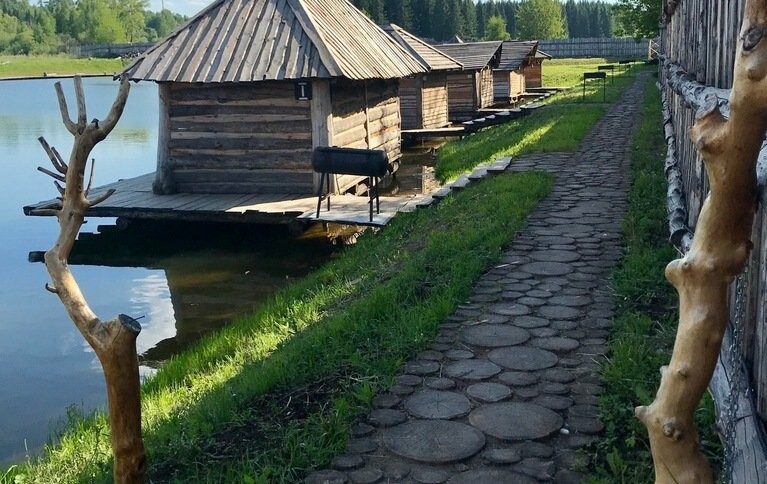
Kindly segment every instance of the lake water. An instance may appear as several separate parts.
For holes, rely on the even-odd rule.
[[[103,377],[97,360],[68,317],[57,297],[43,290],[48,277],[43,264],[28,261],[30,253],[51,247],[59,229],[54,218],[23,217],[21,206],[56,196],[51,179],[35,170],[37,166],[51,167],[36,138],[43,136],[67,158],[73,140],[61,123],[52,80],[0,82],[0,262],[0,463],[7,463],[37,451],[73,404],[87,412],[105,404]],[[143,226],[122,232],[106,228],[103,234],[83,237],[71,259],[76,277],[95,312],[105,320],[122,313],[141,318],[142,332],[137,342],[145,376],[170,355],[237,316],[251,310],[290,279],[302,276],[328,258],[332,250],[324,235],[292,239],[281,229],[160,224]],[[133,84],[125,112],[113,133],[92,152],[96,161],[95,186],[154,171],[157,133],[157,90],[153,83]],[[84,79],[89,117],[104,118],[117,92],[117,84],[108,78]],[[91,219],[82,230],[96,234],[98,225],[114,222],[105,219]],[[71,80],[62,80],[70,105],[74,106]]]

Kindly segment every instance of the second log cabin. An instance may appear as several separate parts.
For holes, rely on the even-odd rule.
[[[500,63],[498,68],[494,72],[494,97],[496,102],[516,102],[526,90],[527,84],[525,68],[534,64],[538,45],[538,41],[503,41]],[[537,78],[540,82],[540,73]]]
[[[134,61],[124,72],[133,81],[155,81],[159,87],[160,111],[157,168],[153,191],[158,194],[193,193],[259,194],[266,193],[311,194],[318,188],[318,178],[311,169],[311,151],[320,145],[385,150],[391,163],[400,158],[401,121],[398,91],[399,79],[425,72],[426,68],[347,0],[218,0],[209,5],[176,31]],[[332,179],[331,191],[342,192],[356,185],[361,177],[337,176]]]
[[[450,120],[455,121],[466,121],[474,118],[480,109],[494,105],[493,70],[499,67],[503,41],[484,42],[459,43],[435,45],[434,47],[463,65],[463,71],[448,73],[448,91]]]
[[[403,129],[426,129],[441,128],[449,125],[448,82],[448,75],[452,72],[460,71],[463,67],[460,63],[436,49],[419,38],[395,24],[389,24],[381,26],[385,31],[423,65],[429,72],[403,78],[400,82],[400,103]]]

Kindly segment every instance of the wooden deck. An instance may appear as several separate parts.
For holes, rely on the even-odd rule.
[[[117,217],[143,219],[170,219],[177,220],[278,224],[289,223],[297,219],[361,225],[385,225],[399,210],[407,211],[423,197],[381,197],[381,214],[374,217],[373,224],[368,221],[368,197],[348,195],[331,197],[331,210],[328,214],[324,203],[320,218],[315,220],[317,199],[315,195],[304,193],[264,195],[240,194],[189,194],[157,195],[152,192],[153,172],[138,177],[118,181],[114,183],[93,189],[92,197],[109,189],[117,190],[110,198],[88,211],[87,217]],[[29,216],[39,216],[38,210],[57,207],[58,201],[54,199],[23,207],[24,213]]]

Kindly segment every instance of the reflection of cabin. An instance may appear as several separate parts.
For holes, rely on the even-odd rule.
[[[534,61],[538,43],[537,41],[505,41],[502,46],[501,57],[498,69],[494,70],[494,97],[496,101],[508,102],[509,101],[516,102],[526,89],[526,80],[523,69]]]
[[[460,121],[465,121],[473,118],[478,110],[491,106],[494,102],[493,83],[493,69],[499,66],[502,42],[498,41],[486,42],[462,43],[435,45],[437,49],[463,65],[463,71],[448,74],[449,110],[451,120]]]
[[[459,70],[463,66],[451,58],[395,24],[381,26],[394,39],[414,57],[427,69],[428,73],[408,77],[401,80],[399,93],[403,129],[421,129],[440,128],[449,125],[448,108],[448,89],[447,80],[448,72]]]
[[[311,150],[318,146],[336,146],[385,150],[391,162],[400,158],[400,125],[398,79],[426,71],[403,48],[346,0],[218,0],[192,18],[189,22],[133,62],[125,71],[131,80],[152,80],[159,84],[160,112],[157,172],[153,190],[157,193],[312,193],[318,181],[311,168]],[[333,190],[342,191],[356,184],[360,177],[335,177]]]
[[[543,51],[537,50],[535,55],[531,62],[527,66],[523,68],[523,75],[525,76],[527,88],[538,88],[542,87],[542,62],[553,57]]]

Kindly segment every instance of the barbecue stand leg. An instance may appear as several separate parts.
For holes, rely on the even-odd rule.
[[[327,208],[328,212],[330,212],[331,206],[331,200],[330,202],[331,195],[331,191],[330,174],[328,174],[326,179],[327,187],[326,185],[327,191]]]
[[[369,207],[369,221],[372,222],[373,220],[373,187],[374,179],[371,175],[371,177],[368,177],[368,181]]]
[[[316,218],[319,218],[320,216],[321,205],[323,196],[322,195],[325,178],[326,174],[322,171],[320,181],[317,193],[318,198],[317,207],[317,213]]]

